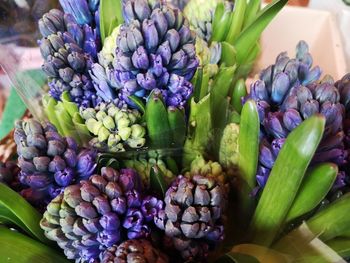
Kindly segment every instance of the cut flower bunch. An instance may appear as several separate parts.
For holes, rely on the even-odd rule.
[[[38,41],[43,60],[42,70],[47,78],[47,86],[42,88],[40,103],[43,118],[19,120],[15,124],[14,135],[17,151],[10,160],[0,163],[0,258],[16,262],[70,262],[93,263],[126,262],[131,263],[148,262],[346,262],[350,257],[350,196],[349,192],[350,178],[349,160],[350,140],[350,74],[336,81],[313,62],[307,42],[301,40],[297,45],[295,57],[282,52],[273,64],[260,72],[247,89],[246,81],[260,52],[259,38],[264,29],[288,1],[277,0],[262,8],[259,0],[192,0],[182,1],[148,0],[60,0],[60,9],[52,9],[39,20],[38,27],[42,36]],[[16,87],[20,94],[26,94],[28,87]]]

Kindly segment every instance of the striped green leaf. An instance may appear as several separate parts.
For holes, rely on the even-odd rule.
[[[273,241],[280,230],[289,210],[293,203],[307,169],[322,138],[325,125],[325,118],[321,115],[315,115],[306,120],[290,133],[285,142],[277,158],[256,209],[251,224],[251,236],[253,243],[266,246],[270,246]]]

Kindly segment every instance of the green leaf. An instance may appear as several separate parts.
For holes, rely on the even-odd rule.
[[[248,6],[247,6],[245,15],[244,24],[244,29],[247,25],[248,27],[255,19],[256,18],[261,6],[261,0],[249,0]]]
[[[244,79],[239,79],[234,86],[233,91],[231,98],[231,104],[235,110],[239,113],[241,113],[243,105],[242,104],[242,98],[244,98],[247,94],[247,90]]]
[[[48,120],[50,122],[54,125],[60,134],[63,134],[63,130],[62,127],[61,127],[55,112],[55,108],[57,104],[57,101],[53,98],[47,94],[45,94],[42,99],[42,101],[45,113]]]
[[[141,112],[143,114],[145,113],[146,109],[145,110],[145,105],[143,101],[143,100],[138,97],[134,95],[128,97],[137,107]]]
[[[199,96],[198,100],[196,100],[197,102],[203,99],[209,92],[209,88],[210,76],[209,72],[206,67],[204,69],[203,76],[202,76],[200,89]]]
[[[326,241],[327,246],[328,246],[341,256],[341,257],[345,258],[349,258],[350,256],[350,238],[343,238],[339,237],[341,238],[336,238],[328,241],[327,243]]]
[[[77,111],[72,117],[72,121],[74,125],[75,130],[79,137],[81,142],[83,145],[87,145],[88,143],[92,138],[92,137],[89,131],[86,126],[84,121],[81,116]]]
[[[338,168],[335,164],[329,163],[325,163],[317,166],[307,173],[304,179],[296,197],[292,206],[286,218],[286,223],[310,211],[316,207],[325,197],[331,188],[336,178],[338,172]]]
[[[234,5],[235,5],[233,14],[231,22],[229,29],[229,31],[225,39],[228,43],[233,44],[237,37],[240,33],[242,29],[244,20],[244,16],[246,11],[247,4],[247,0],[236,0]]]
[[[325,125],[325,118],[321,115],[315,115],[306,120],[290,133],[278,155],[255,211],[251,224],[251,231],[253,243],[266,246],[270,246],[273,241],[280,230],[289,210],[293,203],[307,169],[322,138]]]
[[[236,62],[236,51],[234,46],[227,42],[222,42],[221,45],[221,49],[222,49],[221,53],[221,57],[220,61],[223,65],[228,66],[234,66]]]
[[[14,127],[14,125],[15,121],[22,118],[26,110],[26,106],[18,95],[15,89],[12,88],[5,107],[4,109],[2,118],[0,122],[0,140],[1,140],[9,134]]]
[[[236,67],[234,66],[232,67],[220,67],[218,74],[216,75],[212,85],[211,86],[210,94],[211,98],[210,103],[211,116],[216,116],[212,120],[212,125],[214,129],[219,129],[223,130],[226,124],[227,116],[228,100],[228,95]]]
[[[82,144],[81,139],[78,133],[77,132],[71,116],[70,116],[68,112],[65,108],[62,102],[58,102],[56,106],[55,107],[55,111],[56,117],[58,120],[59,124],[62,129],[63,133],[61,135],[74,138],[78,144]]]
[[[171,130],[174,145],[178,147],[179,147],[183,146],[186,136],[186,127],[187,129],[185,112],[184,111],[179,109],[180,108],[169,107],[168,110],[168,116],[169,126]]]
[[[15,224],[27,233],[38,240],[44,243],[49,242],[45,236],[43,230],[40,228],[39,223],[42,217],[42,215],[33,208],[24,198],[14,191],[5,185],[0,182],[0,217],[2,222]]]
[[[101,37],[102,43],[104,43],[105,38],[109,36],[112,32],[114,28],[123,23],[124,19],[123,20],[122,9],[122,5],[120,0],[100,0],[100,27]]]
[[[239,158],[238,165],[240,173],[242,178],[249,186],[251,190],[255,188],[256,184],[256,174],[259,151],[259,144],[260,122],[256,104],[253,100],[248,100],[244,105],[242,110],[240,124],[240,132],[238,137],[239,153]]]
[[[229,254],[233,254],[237,253],[241,254],[248,255],[255,258],[258,262],[275,263],[284,263],[291,262],[291,260],[289,256],[278,252],[278,251],[265,247],[256,245],[254,244],[239,244],[241,245],[234,246],[230,252]]]
[[[237,63],[242,64],[249,55],[250,51],[258,40],[262,32],[289,0],[276,0],[264,8],[261,13],[239,36],[234,43],[237,53]]]
[[[349,214],[350,208],[350,192],[329,205],[318,213],[308,220],[306,222],[309,227],[314,234],[318,236],[321,240],[326,241],[330,240],[337,237],[341,236],[345,233],[347,233],[350,228],[350,218]]]
[[[249,255],[238,253],[233,252],[229,252],[222,256],[217,260],[216,259],[215,263],[259,263],[260,261],[254,257]]]
[[[152,167],[150,173],[150,184],[151,190],[152,190],[159,196],[163,198],[164,198],[166,191],[167,187],[164,179],[164,175],[161,170],[157,165],[156,165]]]
[[[63,92],[61,96],[61,100],[66,111],[68,112],[70,116],[74,116],[77,113],[79,113],[79,111],[78,107],[76,103],[72,102],[69,94],[66,90],[65,92]]]
[[[207,95],[197,103],[193,99],[191,100],[189,121],[188,128],[187,138],[184,145],[183,164],[184,168],[188,168],[191,163],[195,158],[199,154],[205,156],[205,151],[207,148],[211,137],[212,123],[211,119],[210,102],[210,94]]]
[[[193,88],[194,88],[193,95],[194,98],[197,103],[200,99],[200,95],[202,82],[203,74],[203,69],[202,67],[198,67],[194,77],[192,80]]]
[[[146,120],[148,135],[150,139],[151,146],[157,148],[166,148],[170,145],[171,141],[171,132],[169,123],[168,118],[168,113],[163,101],[161,95],[156,95],[152,92],[148,101],[146,105]]]
[[[10,131],[14,128],[15,121],[22,118],[25,112],[27,107],[23,102],[21,98],[14,87],[11,87],[10,93],[6,104],[4,109],[2,118],[0,121],[0,140],[7,136]],[[39,70],[31,70],[20,72],[16,74],[16,78],[22,78],[24,77],[29,79],[37,86],[42,87],[45,83],[46,77],[40,68]]]
[[[310,229],[305,222],[296,229],[292,231],[285,236],[274,245],[273,249],[292,256],[293,262],[310,263],[308,262],[317,263],[331,263],[335,262],[340,263],[345,263],[345,261],[330,247],[317,237]]]
[[[225,10],[225,6],[223,2],[220,2],[217,6],[214,15],[212,26],[212,34],[211,38],[210,43],[215,41],[217,42],[223,42],[228,32],[230,23],[232,18],[233,12],[229,12]]]
[[[165,161],[166,165],[166,166],[172,173],[176,175],[179,174],[179,169],[177,164],[175,160],[171,157],[166,157]]]
[[[30,263],[28,262],[43,263],[69,263],[70,261],[66,259],[64,255],[58,253],[53,248],[48,247],[41,243],[26,236],[15,231],[10,230],[4,227],[0,227],[0,254],[3,262]]]

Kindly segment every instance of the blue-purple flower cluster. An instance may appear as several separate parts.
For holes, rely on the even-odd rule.
[[[40,207],[50,202],[51,200],[64,191],[67,186],[88,178],[94,171],[96,167],[96,151],[87,149],[79,150],[75,141],[71,138],[66,138],[59,135],[56,129],[52,124],[48,123],[41,124],[33,119],[17,122],[14,137],[17,146],[18,160],[18,164],[21,169],[19,179],[22,184],[27,187],[22,193],[26,197],[35,205]]]
[[[106,167],[101,169],[101,175],[96,174],[91,176],[88,180],[84,180],[77,184],[69,186],[49,204],[40,225],[44,230],[47,237],[56,242],[64,251],[68,259],[74,259],[78,262],[99,262],[104,252],[112,247],[121,243],[126,240],[149,238],[154,217],[163,206],[163,202],[152,196],[144,196],[141,186],[141,179],[137,173],[131,169],[124,169],[117,171],[111,168]]]
[[[326,118],[326,126],[324,136],[313,159],[313,163],[329,162],[333,162],[341,166],[347,163],[348,153],[344,145],[344,136],[343,125],[344,107],[341,102],[339,90],[335,85],[334,81],[328,76],[319,81],[321,71],[319,67],[311,68],[313,60],[308,50],[307,44],[302,40],[297,46],[296,59],[290,59],[285,53],[281,53],[277,58],[275,64],[262,71],[260,75],[260,79],[253,83],[251,87],[251,91],[248,97],[256,101],[258,107],[261,124],[261,137],[259,161],[257,176],[257,180],[260,187],[264,187],[279,152],[288,134],[306,119],[317,113],[323,114]],[[342,174],[340,174],[336,186],[341,183]]]

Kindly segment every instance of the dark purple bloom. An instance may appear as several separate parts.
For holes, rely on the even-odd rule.
[[[163,207],[163,202],[154,197],[150,196],[148,196],[143,199],[141,207],[141,210],[144,217],[147,222],[152,221],[153,219]]]
[[[95,150],[91,150],[85,149],[86,150],[82,150],[77,157],[77,163],[76,167],[78,175],[83,179],[85,179],[89,177],[94,171],[96,167],[97,166],[96,161],[97,154]]]
[[[135,190],[125,192],[120,180],[121,176],[139,176],[133,171],[129,170],[120,172],[108,167],[101,168],[102,175],[93,175],[87,180],[81,181],[74,185],[69,185],[54,199],[49,203],[40,224],[46,235],[50,239],[56,242],[64,251],[68,259],[74,259],[77,261],[83,261],[92,262],[101,257],[104,252],[126,240],[125,238],[131,239],[149,237],[152,225],[145,221],[141,208],[141,198],[139,205],[132,203],[133,207],[128,206],[127,201],[131,195],[141,197],[141,194]],[[135,181],[140,181],[135,177]]]

